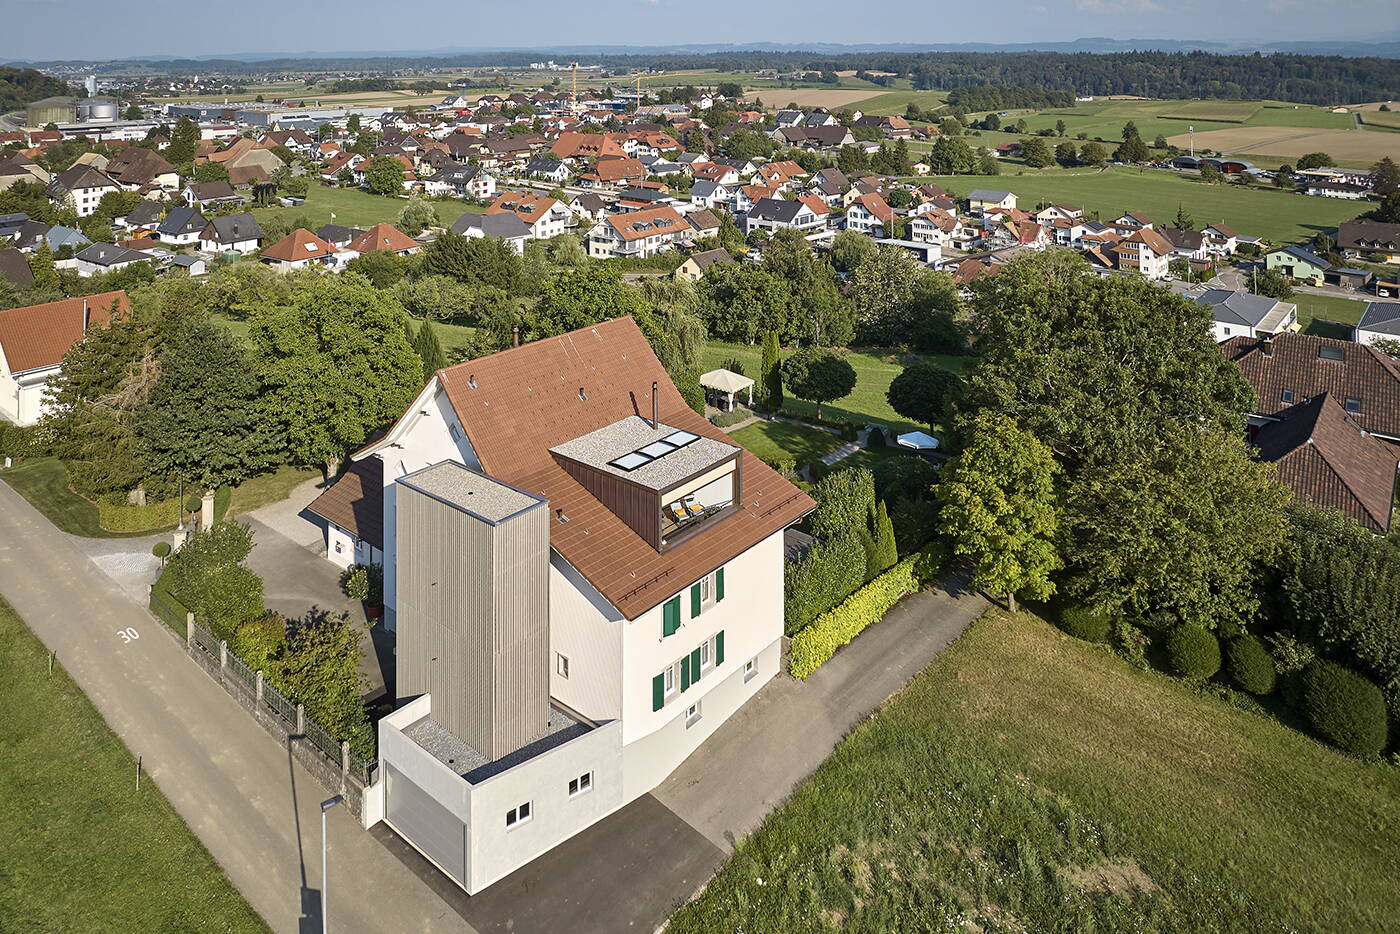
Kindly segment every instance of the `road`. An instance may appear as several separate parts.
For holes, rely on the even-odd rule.
[[[132,752],[141,755],[147,771],[255,909],[280,934],[319,932],[320,864],[319,803],[327,792],[222,689],[185,655],[183,647],[91,564],[90,560],[7,485],[0,482],[0,591],[80,686]],[[473,932],[474,928],[340,808],[330,818],[331,915],[336,931],[376,933],[396,931]],[[140,637],[126,644],[116,634],[130,626]]]

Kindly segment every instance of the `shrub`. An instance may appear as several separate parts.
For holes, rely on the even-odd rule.
[[[248,526],[234,522],[219,522],[209,529],[192,533],[180,550],[170,558],[158,584],[194,613],[199,622],[221,639],[229,638],[240,623],[263,616],[263,581],[241,563],[252,549],[252,533]]]
[[[790,673],[803,681],[834,655],[837,649],[853,640],[863,630],[883,617],[903,596],[918,589],[936,577],[947,551],[934,545],[898,562],[895,566],[860,588],[838,606],[817,618],[793,636],[790,653]]]
[[[1277,674],[1288,675],[1300,672],[1311,666],[1316,659],[1316,654],[1311,646],[1285,631],[1274,633],[1268,636],[1270,653],[1275,663]]]
[[[172,550],[171,542],[165,541],[159,541],[153,545],[151,552],[153,556],[163,559],[169,556]]]
[[[176,525],[179,519],[179,499],[172,499],[143,505],[115,504],[98,501],[99,524],[102,528],[114,532],[137,532],[168,528]],[[191,501],[187,495],[186,504]]]
[[[745,376],[744,364],[738,357],[731,357],[721,362],[720,368],[727,370],[740,376]]]
[[[1166,641],[1166,649],[1170,668],[1177,674],[1185,678],[1205,680],[1215,674],[1221,667],[1221,655],[1219,643],[1214,634],[1200,626],[1183,624],[1175,627],[1169,634]]]
[[[230,645],[236,655],[252,669],[269,672],[273,664],[281,655],[286,643],[286,620],[276,613],[267,613],[261,618],[244,622],[235,629]]]
[[[867,447],[871,449],[877,449],[886,447],[886,439],[884,433],[880,427],[872,427],[867,438]]]
[[[1101,643],[1107,641],[1112,630],[1112,619],[1108,613],[1100,609],[1083,606],[1069,606],[1061,609],[1057,615],[1057,625],[1065,632],[1074,637],[1088,642]]]
[[[367,565],[353,565],[342,572],[340,581],[341,587],[349,598],[363,602],[368,600],[369,593],[369,575]]]
[[[1230,640],[1227,646],[1226,653],[1230,675],[1237,687],[1244,691],[1261,696],[1272,693],[1277,683],[1277,671],[1273,658],[1260,640],[1249,634]]]
[[[843,600],[864,582],[867,565],[867,555],[861,537],[847,533],[818,543],[800,560],[786,563],[784,570],[785,598],[785,632],[791,635]]]
[[[751,409],[743,406],[736,406],[733,411],[716,413],[711,419],[712,424],[722,428],[738,424],[752,417],[753,413]]]
[[[1387,736],[1386,711],[1382,692],[1367,679],[1334,662],[1320,662],[1310,667],[1302,677],[1301,710],[1315,730],[1334,744],[1357,755],[1370,758],[1378,756],[1385,748]]]
[[[1121,656],[1132,665],[1141,670],[1147,670],[1150,666],[1147,656],[1148,639],[1138,627],[1122,616],[1118,616],[1113,619],[1112,641],[1114,646]]]

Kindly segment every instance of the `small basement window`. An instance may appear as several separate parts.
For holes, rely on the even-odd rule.
[[[569,658],[556,652],[556,671],[559,676],[566,679],[569,677]]]
[[[593,773],[590,771],[574,779],[571,779],[568,784],[568,795],[572,798],[591,790],[593,779]]]
[[[506,828],[511,828],[525,822],[529,821],[532,815],[532,803],[527,801],[506,812],[505,821]]]

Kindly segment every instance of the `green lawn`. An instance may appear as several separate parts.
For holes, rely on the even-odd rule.
[[[951,370],[961,370],[970,358],[954,356],[931,355],[920,358],[910,354],[904,362],[892,354],[853,352],[844,357],[856,370],[857,384],[852,393],[845,398],[821,407],[821,416],[826,419],[843,419],[863,425],[868,422],[888,425],[899,432],[928,429],[902,418],[889,406],[886,395],[890,383],[902,370],[905,362],[911,363],[918,359],[929,359]],[[761,350],[760,346],[711,341],[706,348],[701,361],[702,371],[718,368],[730,357],[741,360],[746,376],[757,377],[761,363]],[[798,415],[815,415],[815,406],[811,403],[789,397],[785,402],[784,408]]]
[[[895,115],[903,117],[910,102],[914,102],[922,110],[936,110],[946,102],[947,92],[941,91],[915,91],[909,90],[883,93],[852,105],[852,109],[859,109],[862,113],[883,116]]]
[[[253,213],[260,218],[273,214],[280,214],[289,219],[306,216],[313,230],[327,223],[332,223],[365,229],[379,222],[393,223],[406,203],[405,199],[375,195],[355,188],[339,188],[313,183],[308,192],[305,205],[298,208],[271,207],[254,209]],[[456,201],[432,201],[443,224],[448,226],[465,212],[481,212],[485,208]]]
[[[727,931],[962,932],[972,931],[1195,932],[1325,932],[1395,930],[1395,867],[1400,864],[1400,768],[1351,759],[1266,716],[1245,712],[1161,674],[1137,671],[1104,649],[1068,638],[1035,616],[995,611],[979,621],[906,689],[848,737],[810,779],[737,850],[699,897],[670,920],[669,934]]]
[[[467,346],[472,340],[478,328],[470,326],[454,324],[434,320],[433,325],[441,346],[450,359],[453,351]],[[421,327],[421,323],[415,319],[410,319],[412,328],[415,335]]]
[[[785,422],[774,421],[751,424],[732,433],[730,437],[764,461],[771,464],[785,453],[791,456],[796,463],[813,462],[842,445],[842,441],[837,435],[815,428],[800,426]]]
[[[1353,326],[1358,323],[1368,304],[1365,300],[1355,300],[1339,297],[1318,295],[1299,292],[1288,300],[1297,305],[1299,326],[1304,333],[1351,340]]]
[[[1160,170],[1112,166],[1104,170],[1074,169],[1021,170],[1024,174],[1005,174],[997,176],[940,176],[933,180],[963,196],[976,187],[1015,192],[1021,200],[1020,207],[1031,208],[1041,201],[1077,203],[1107,222],[1129,210],[1142,211],[1165,225],[1173,220],[1180,204],[1199,226],[1223,222],[1243,234],[1259,236],[1281,243],[1309,239],[1319,230],[1333,230],[1340,221],[1353,219],[1365,210],[1367,205],[1262,188],[1249,188],[1226,184],[1210,185],[1187,176]]]
[[[149,532],[121,533],[107,531],[98,524],[98,507],[69,489],[66,466],[56,458],[47,457],[25,460],[8,470],[0,471],[0,479],[4,480],[61,531],[78,536],[94,538],[118,538],[145,535]]]
[[[0,930],[19,932],[95,931],[112,932],[168,932],[185,931],[264,932],[268,929],[149,778],[136,791],[134,758],[59,664],[47,675],[47,652],[9,606],[0,601],[0,705],[6,712],[0,730],[0,834],[5,855],[0,873]]]
[[[54,456],[24,460],[8,470],[0,471],[0,479],[5,481],[62,532],[88,538],[121,538],[146,536],[164,530],[159,528],[128,532],[114,532],[100,526],[98,506],[70,489],[67,470],[62,461]],[[246,512],[286,498],[295,487],[307,479],[320,476],[319,471],[284,466],[271,473],[253,477],[232,491],[229,515]],[[186,507],[197,509],[197,502],[187,490]]]

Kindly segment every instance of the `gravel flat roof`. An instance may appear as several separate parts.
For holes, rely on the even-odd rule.
[[[740,450],[737,446],[688,432],[694,439],[680,448],[664,453],[630,470],[615,466],[612,462],[630,453],[643,449],[676,433],[679,429],[663,424],[653,428],[650,421],[635,415],[623,419],[551,448],[550,452],[654,490],[661,491],[734,455]]]
[[[404,735],[459,774],[470,783],[477,783],[567,742],[592,730],[594,725],[575,718],[561,708],[550,704],[547,727],[543,733],[519,749],[494,761],[489,759],[428,715],[411,724],[403,730]]]
[[[456,507],[480,519],[495,524],[526,509],[546,501],[517,488],[495,480],[454,461],[443,461],[400,478],[398,482]]]

